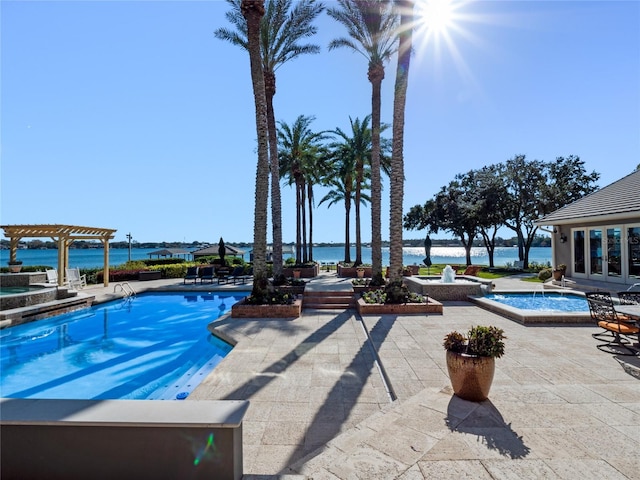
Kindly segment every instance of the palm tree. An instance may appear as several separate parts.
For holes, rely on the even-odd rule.
[[[400,15],[398,55],[395,84],[393,114],[393,137],[390,186],[390,265],[389,272],[391,281],[402,279],[403,255],[402,216],[404,189],[404,167],[403,154],[404,132],[404,119],[412,42],[413,9],[414,5],[413,0],[395,0]]]
[[[353,193],[355,189],[355,176],[352,174],[343,175],[351,169],[352,170],[353,164],[349,165],[349,160],[336,165],[338,169],[335,175],[330,176],[326,186],[333,187],[320,201],[319,204],[328,202],[328,208],[339,202],[344,202],[345,210],[345,248],[344,263],[351,263],[350,252],[350,220],[351,204],[354,199]],[[360,198],[361,204],[370,201],[370,197],[363,193]]]
[[[332,41],[329,46],[330,50],[335,48],[346,47],[363,55],[368,61],[368,78],[372,85],[372,140],[371,163],[371,222],[372,272],[374,279],[382,282],[381,198],[380,160],[381,156],[380,138],[381,126],[381,84],[384,77],[384,64],[394,52],[396,16],[390,0],[372,0],[368,1],[338,0],[341,9],[329,9],[328,14],[346,27],[351,39],[341,38]]]
[[[277,132],[279,149],[280,176],[288,178],[290,185],[294,185],[296,190],[296,259],[298,263],[312,260],[308,254],[306,234],[306,201],[309,196],[309,216],[311,220],[311,212],[313,189],[313,184],[316,179],[317,172],[322,170],[319,159],[323,153],[322,141],[326,138],[323,132],[313,132],[310,127],[315,117],[300,115],[291,126],[282,121],[278,122],[279,128]],[[309,230],[311,238],[311,226]]]
[[[312,24],[313,20],[324,10],[324,6],[314,0],[299,0],[292,9],[292,0],[269,0],[266,6],[266,11],[261,23],[260,40],[267,109],[271,184],[271,195],[274,277],[282,272],[283,259],[282,247],[281,195],[280,191],[276,123],[273,105],[273,101],[276,91],[276,78],[275,71],[287,61],[307,53],[319,53],[320,47],[316,45],[299,43],[302,39],[313,36],[318,30]],[[247,34],[246,25],[240,12],[242,0],[226,0],[233,8],[225,15],[230,23],[235,26],[236,31],[222,28],[215,31],[216,37],[230,42],[243,48],[247,49]]]
[[[267,286],[266,249],[267,210],[268,192],[268,171],[269,167],[268,150],[268,129],[266,112],[267,108],[264,79],[261,62],[260,45],[260,22],[264,12],[264,0],[242,0],[241,13],[246,20],[247,42],[247,49],[249,53],[251,74],[256,115],[256,126],[258,142],[258,157],[256,177],[254,219],[253,265],[254,275],[253,294],[258,297],[262,297]]]
[[[308,252],[308,261],[313,262],[313,218],[314,198],[313,187],[323,183],[329,170],[328,159],[329,156],[327,148],[323,145],[319,145],[314,154],[306,156],[303,168],[307,188],[308,216],[309,234],[307,246]],[[321,132],[317,140],[323,140],[327,137]]]
[[[345,185],[352,183],[347,181],[350,176],[353,176],[355,213],[356,255],[355,264],[356,266],[362,263],[361,220],[360,209],[365,172],[365,166],[371,165],[372,138],[369,126],[371,115],[367,115],[362,122],[357,118],[353,121],[350,117],[351,131],[351,135],[346,134],[345,132],[338,128],[331,132],[342,138],[342,142],[338,143],[334,143],[330,146],[335,149],[335,155],[340,158],[341,178],[345,178]],[[345,171],[353,167],[353,171]]]

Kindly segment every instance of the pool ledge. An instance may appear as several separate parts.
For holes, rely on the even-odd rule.
[[[240,480],[243,476],[242,423],[250,403],[245,400],[207,401],[89,400],[0,399],[0,423],[3,432],[0,440],[3,456],[0,473],[3,478],[175,478]]]
[[[560,324],[565,325],[569,324],[576,325],[585,325],[593,323],[589,313],[558,312],[527,310],[519,309],[495,302],[482,296],[468,296],[469,301],[484,309],[501,315],[517,322],[523,325],[547,325]],[[523,293],[522,291],[514,292],[505,292],[501,291],[500,293]]]

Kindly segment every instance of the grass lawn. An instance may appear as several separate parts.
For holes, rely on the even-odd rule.
[[[481,270],[477,276],[486,279],[493,279],[506,277],[522,273],[528,273],[532,276],[522,278],[523,281],[535,283],[543,283],[537,276],[538,271],[528,271],[522,272],[506,270],[498,270],[490,271]],[[421,267],[419,271],[419,275],[441,275],[446,265],[442,264],[434,264],[427,269],[427,267]],[[489,268],[485,264],[482,268]]]

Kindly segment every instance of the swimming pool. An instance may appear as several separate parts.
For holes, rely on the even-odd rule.
[[[103,304],[82,310],[0,330],[1,373],[0,382],[0,396],[19,398],[116,399],[184,399],[200,382],[233,348],[230,344],[210,334],[207,325],[230,310],[231,306],[243,297],[226,294],[189,292],[185,293],[151,293]]]
[[[471,301],[481,307],[509,318],[523,324],[564,324],[568,323],[579,324],[591,323],[588,305],[584,296],[576,293],[539,291],[531,291],[529,292],[495,292],[484,296],[468,297]]]

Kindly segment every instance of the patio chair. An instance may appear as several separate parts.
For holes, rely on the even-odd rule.
[[[196,283],[198,278],[199,278],[199,267],[195,266],[187,267],[187,271],[183,279],[183,283],[186,284],[188,280],[189,281],[193,281],[194,285]]]
[[[621,304],[626,305],[635,305],[640,304],[640,292],[622,291],[624,292],[618,292],[617,295],[619,299]]]
[[[46,271],[47,283],[57,285],[58,283],[58,274],[56,269],[47,269]]]
[[[228,283],[230,275],[230,269],[226,267],[221,267],[216,270],[216,276],[219,284],[223,282]]]
[[[253,267],[251,267],[245,274],[244,272],[244,268],[242,268],[243,272],[242,274],[234,277],[234,283],[235,285],[236,281],[240,282],[244,285],[247,281],[251,281],[253,278]]]
[[[205,282],[206,281],[210,283],[213,283],[214,279],[216,279],[216,277],[215,270],[213,266],[209,266],[207,267],[203,267],[202,270],[202,274],[200,278],[201,284]]]
[[[629,356],[638,354],[638,352],[628,346],[631,342],[624,337],[632,335],[638,335],[640,329],[629,322],[627,318],[620,315],[615,311],[613,300],[608,292],[586,292],[585,296],[587,300],[591,317],[603,331],[591,335],[598,340],[605,342],[597,345],[597,348],[606,353]]]
[[[81,275],[79,269],[80,268],[66,268],[66,280],[70,288],[77,289],[81,289],[87,286],[86,279],[86,275]]]
[[[244,267],[242,266],[238,266],[234,268],[234,269],[231,273],[228,278],[228,280],[232,280],[235,285],[237,281],[241,281],[244,284],[246,280],[246,276],[244,274]]]
[[[471,266],[467,266],[467,267],[462,274],[463,275],[476,276],[479,271],[480,271],[482,267],[478,265],[469,265]]]

